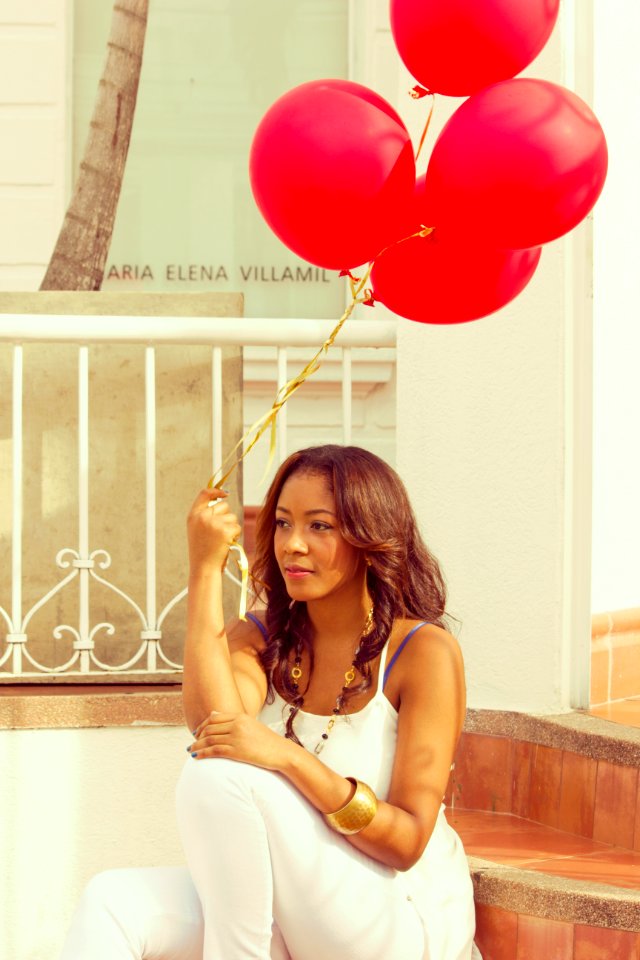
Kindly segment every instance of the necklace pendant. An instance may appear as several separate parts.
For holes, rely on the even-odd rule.
[[[324,746],[325,741],[324,740],[320,740],[316,746],[314,750],[314,754],[317,755],[321,753]]]

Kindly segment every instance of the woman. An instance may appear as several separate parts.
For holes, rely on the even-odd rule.
[[[242,532],[221,491],[205,489],[193,503],[188,522],[190,581],[184,668],[184,710],[193,738],[177,792],[178,819],[189,870],[111,871],[92,880],[74,920],[62,960],[145,958],[184,960],[329,960],[468,960],[475,953],[472,887],[461,842],[445,821],[441,803],[465,712],[463,665],[458,645],[444,627],[445,592],[440,570],[421,539],[401,480],[382,460],[360,448],[329,445],[299,451],[280,466],[258,519],[254,581],[267,608],[225,631],[222,614],[222,580],[229,547]]]

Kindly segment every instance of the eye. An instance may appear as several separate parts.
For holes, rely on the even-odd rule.
[[[311,529],[321,531],[325,531],[333,529],[329,524],[321,521],[314,521],[311,525]]]
[[[283,528],[287,525],[287,521],[284,518],[280,517],[275,519],[275,524],[276,528]]]

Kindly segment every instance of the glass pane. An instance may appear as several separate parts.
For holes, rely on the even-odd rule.
[[[299,83],[323,77],[347,75],[348,4],[342,0],[152,0],[150,10],[141,81],[129,155],[103,289],[244,292],[246,316],[337,317],[342,313],[344,289],[335,272],[319,270],[294,257],[270,232],[257,210],[249,186],[248,157],[253,132],[265,111],[276,98]],[[113,0],[77,0],[75,5],[74,68],[74,155],[76,168],[81,157],[105,53]]]

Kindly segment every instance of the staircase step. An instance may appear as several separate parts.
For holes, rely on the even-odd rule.
[[[477,917],[477,944],[486,960],[640,960],[640,728],[627,728],[584,713],[539,718],[510,712],[470,710],[449,787],[447,817],[464,842],[474,883]]]
[[[560,831],[508,814],[496,814],[488,812],[448,809],[447,819],[462,839],[468,855],[480,860],[552,875],[632,889],[636,894],[640,914],[640,852],[617,847]]]
[[[640,851],[640,728],[625,727],[584,713],[575,713],[553,717],[536,717],[508,712],[475,710],[469,713],[457,752],[445,802],[457,810],[469,809],[511,814],[597,841]]]
[[[636,728],[640,728],[640,697],[635,696],[616,701],[606,702],[589,708],[589,715],[596,717],[628,727]]]

